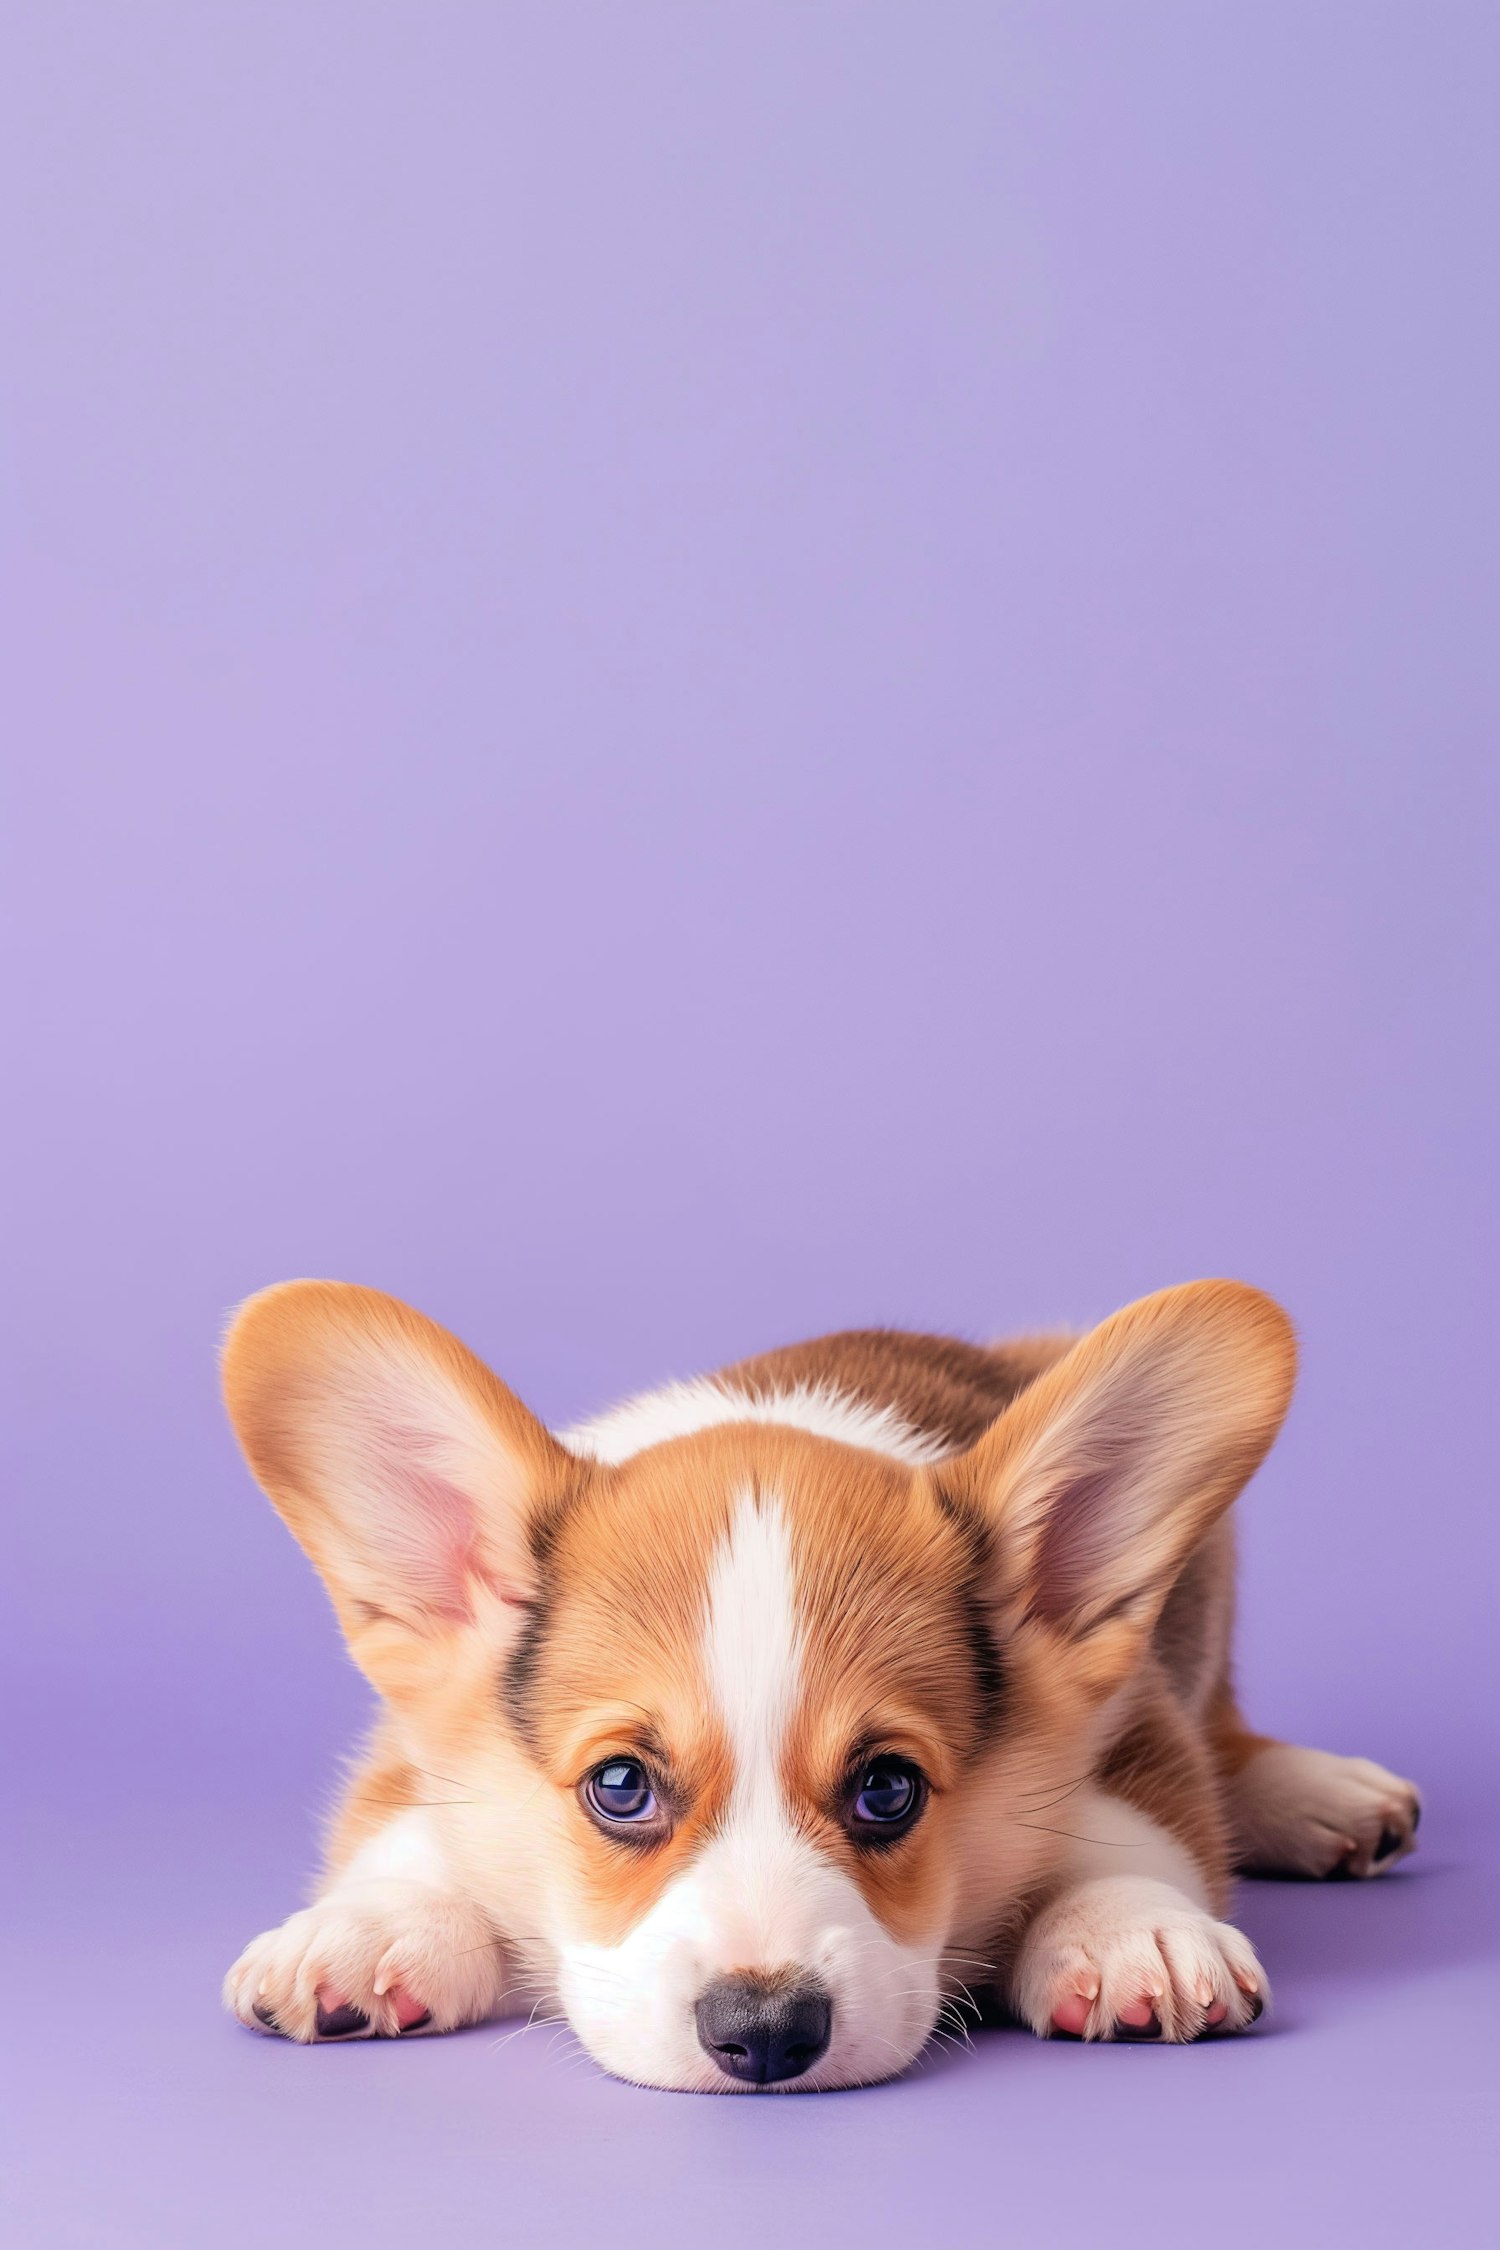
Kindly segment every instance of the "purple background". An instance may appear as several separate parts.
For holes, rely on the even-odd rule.
[[[1497,11],[1482,4],[1039,5],[97,4],[8,10],[3,61],[8,852],[9,1530],[7,1807],[27,1836],[7,1948],[14,2240],[50,2246],[460,2241],[765,2244],[1494,2241],[1480,2142],[1493,2111],[1496,1639],[1494,1061]],[[1429,1797],[1419,1861],[1373,1889],[1251,1886],[1241,1904],[1282,2000],[1275,2024],[1237,2047],[1082,2051],[994,2033],[883,2091],[772,2105],[647,2095],[607,2082],[550,2031],[316,2052],[249,2038],[218,2013],[217,1980],[244,1940],[298,1903],[318,1805],[365,1707],[312,1575],[240,1468],[216,1403],[213,1346],[227,1307],[272,1278],[331,1273],[401,1292],[461,1332],[548,1416],[827,1325],[883,1319],[983,1332],[1104,1312],[1167,1281],[1244,1274],[1285,1299],[1305,1336],[1304,1390],[1245,1512],[1244,1684],[1262,1724],[1409,1771]]]

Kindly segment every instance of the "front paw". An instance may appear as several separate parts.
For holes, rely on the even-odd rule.
[[[1261,2014],[1268,1998],[1267,1980],[1248,1941],[1231,1926],[1217,1921],[1172,1887],[1146,1878],[1112,1877],[1084,1883],[1066,1893],[1040,1914],[1025,1936],[1016,1974],[1016,2010],[1038,2035],[1097,2040],[1191,2041],[1205,2034],[1243,2030]]]
[[[222,1992],[226,2006],[246,2025],[307,2043],[447,2030],[489,2014],[497,2000],[502,1963],[499,1942],[484,1918],[464,1903],[407,1886],[383,1883],[350,1887],[334,1893],[251,1942],[228,1973]]]

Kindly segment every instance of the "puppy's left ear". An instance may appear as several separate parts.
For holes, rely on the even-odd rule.
[[[1291,1323],[1273,1300],[1242,1284],[1210,1280],[1165,1291],[1132,1304],[1087,1335],[1021,1395],[970,1451],[941,1470],[943,1488],[986,1527],[991,1551],[991,1596],[1001,1633],[1031,1626],[1073,1644],[1077,1666],[1088,1683],[1104,1693],[1127,1672],[1190,1551],[1238,1494],[1268,1450],[1289,1405],[1297,1358]]]

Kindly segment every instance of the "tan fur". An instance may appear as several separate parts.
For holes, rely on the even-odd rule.
[[[706,1710],[699,1660],[703,1588],[710,1553],[742,1485],[777,1494],[793,1520],[807,1603],[822,1628],[809,1640],[805,1714],[790,1749],[788,1785],[810,1831],[842,1850],[829,1817],[853,1741],[865,1740],[914,1756],[940,1791],[956,1787],[976,1749],[979,1718],[966,1668],[957,1592],[972,1564],[966,1543],[909,1471],[789,1429],[733,1427],[704,1432],[597,1476],[587,1496],[570,1507],[549,1557],[549,1621],[542,1658],[525,1691],[534,1755],[561,1795],[574,1790],[580,1773],[605,1757],[672,1745],[670,1764],[694,1810],[665,1848],[644,1865],[576,1817],[577,1845],[599,1908],[592,1925],[603,1932],[638,1913],[668,1883],[722,1810],[728,1784],[722,1739]],[[887,1906],[893,1925],[920,1922],[927,1863],[941,1859],[944,1823],[941,1810],[924,1828],[898,1887],[883,1864],[847,1861],[870,1896]],[[649,1642],[642,1642],[635,1621],[648,1610],[654,1619]]]
[[[338,1942],[331,1955],[300,1920],[249,1948],[228,1985],[241,2016],[310,2037],[333,2001],[357,2000],[377,2030],[397,2028],[380,1975],[442,1981],[434,2022],[470,2020],[551,1983],[560,1916],[581,1946],[619,1947],[722,1831],[736,1784],[732,1747],[704,1674],[705,1585],[743,1496],[779,1511],[790,1536],[803,1653],[776,1785],[801,1842],[849,1882],[896,1945],[938,1949],[966,1982],[978,1958],[1040,2031],[1093,1979],[1088,2035],[1113,2035],[1103,2011],[1136,1976],[1158,1975],[1166,2036],[1249,2020],[1258,1976],[1241,1940],[1181,1899],[1181,1928],[1146,1888],[1079,1875],[1077,1853],[1115,1848],[1069,1825],[1079,1805],[1116,1806],[1122,1873],[1140,1836],[1193,1870],[1211,1913],[1222,1914],[1237,1851],[1263,1863],[1281,1847],[1264,1741],[1244,1728],[1229,1687],[1234,1555],[1226,1512],[1274,1437],[1291,1391],[1291,1328],[1270,1301],[1234,1283],[1203,1283],[1145,1300],[1081,1339],[1052,1335],[991,1347],[884,1331],[852,1331],[738,1363],[718,1380],[762,1402],[800,1387],[889,1410],[944,1456],[922,1468],[797,1428],[736,1421],[652,1445],[612,1468],[570,1453],[461,1344],[418,1314],[372,1292],[309,1282],[266,1292],[243,1309],[225,1349],[225,1396],[254,1472],[323,1575],[353,1652],[386,1701],[386,1715],[332,1828],[326,1892]],[[931,1784],[926,1812],[894,1849],[862,1849],[847,1826],[848,1774],[875,1752],[909,1758]],[[673,1818],[648,1848],[600,1828],[581,1798],[589,1771],[622,1757],[647,1765]],[[1387,1776],[1342,1790],[1338,1814],[1367,1873],[1383,1865],[1380,1820],[1415,1825],[1415,1796]],[[1287,1864],[1324,1849],[1305,1817],[1285,1834]],[[466,1935],[463,1972],[439,1978],[438,1955],[455,1930]],[[1164,1923],[1156,1972],[1136,1928]],[[775,1983],[780,1962],[735,1964]]]

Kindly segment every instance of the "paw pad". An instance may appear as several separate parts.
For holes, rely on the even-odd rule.
[[[317,2006],[316,2019],[316,2032],[319,2039],[341,2039],[369,2029],[370,2019],[363,2011],[347,2003],[337,2003],[326,2007],[320,1996]]]

